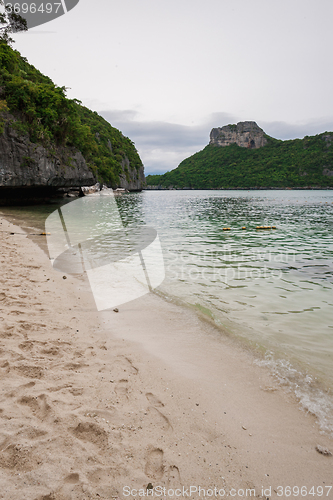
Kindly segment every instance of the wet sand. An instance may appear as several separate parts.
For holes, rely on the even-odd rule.
[[[288,497],[288,487],[303,487],[303,495],[295,489],[291,497],[316,498],[322,490],[324,498],[333,498],[333,457],[318,453],[317,446],[333,451],[333,439],[320,433],[314,417],[302,411],[293,395],[280,387],[266,369],[256,366],[252,355],[191,312],[152,294],[119,307],[119,312],[108,311],[97,313],[87,282],[54,271],[46,254],[23,234],[9,234],[23,231],[2,219],[0,226],[1,255],[0,326],[0,498],[38,500],[138,498],[148,493],[161,499],[162,488],[170,489],[168,497],[200,498],[195,488],[201,487],[201,497],[207,496],[245,498],[250,496],[276,498]]]

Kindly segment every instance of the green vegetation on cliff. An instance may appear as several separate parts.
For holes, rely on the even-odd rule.
[[[281,187],[333,187],[333,133],[327,133],[301,139],[282,141],[266,136],[269,144],[258,149],[249,149],[240,147],[235,144],[225,147],[210,145],[206,146],[203,150],[182,161],[177,168],[162,175],[147,176],[147,185],[160,185],[164,187],[172,186],[181,188],[186,187],[197,189],[228,188]]]
[[[99,181],[115,187],[119,181],[119,175],[126,172],[126,157],[129,161],[130,167],[138,170],[142,167],[142,163],[133,143],[118,130],[96,113],[82,106],[79,101],[66,98],[66,87],[59,87],[54,84],[51,79],[41,73],[16,51],[11,48],[8,44],[0,40],[0,135],[8,112],[16,118],[13,125],[19,133],[27,134],[32,142],[42,145],[52,153],[58,147],[74,147],[81,151],[88,165]]]

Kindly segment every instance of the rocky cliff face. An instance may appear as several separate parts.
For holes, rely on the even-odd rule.
[[[210,134],[210,144],[224,147],[234,143],[241,147],[252,149],[257,149],[266,145],[267,141],[264,131],[253,121],[238,122],[237,125],[229,125],[219,128],[213,128]]]
[[[28,136],[17,131],[14,116],[7,114],[1,117],[3,121],[0,136],[0,205],[15,204],[19,202],[36,202],[40,200],[46,200],[60,188],[69,188],[94,185],[98,180],[88,166],[81,152],[74,148],[60,147],[49,150],[42,146],[31,142]],[[122,163],[123,172],[119,176],[119,184],[112,187],[121,187],[133,191],[140,191],[145,185],[144,166],[138,169],[131,166],[126,155]]]
[[[15,129],[15,122],[5,121],[3,132],[0,136],[0,187],[9,188],[26,188],[31,187],[35,188],[44,187],[54,188],[65,187],[73,187],[94,184],[96,180],[93,174],[86,164],[85,160],[80,152],[74,148],[58,148],[51,152],[47,150],[42,146],[32,143],[27,136],[19,134]]]
[[[124,188],[130,191],[140,191],[145,186],[146,182],[144,173],[144,169],[142,166],[140,169],[132,168],[129,161],[126,156],[122,163],[123,173],[119,175],[120,180],[119,187]]]

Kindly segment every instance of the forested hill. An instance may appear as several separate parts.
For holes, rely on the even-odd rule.
[[[141,190],[145,183],[142,163],[133,142],[96,113],[82,106],[80,102],[66,98],[66,89],[55,85],[52,80],[40,72],[15,50],[0,39],[0,188],[9,190],[15,187],[72,186],[77,186],[98,181],[113,187],[124,187]]]
[[[265,145],[256,149],[241,147],[236,144],[232,144],[222,147],[212,142],[201,151],[182,161],[177,168],[162,175],[147,176],[147,185],[164,187],[204,189],[221,188],[280,188],[333,187],[333,132],[327,132],[314,136],[307,136],[303,139],[281,141],[265,135]],[[230,129],[237,126],[231,124]]]

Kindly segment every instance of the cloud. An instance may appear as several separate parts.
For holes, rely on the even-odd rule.
[[[294,124],[280,121],[270,122],[260,122],[260,126],[264,129],[267,134],[275,138],[283,140],[293,139],[298,138],[302,139],[306,136],[316,135],[324,132],[333,130],[333,118],[324,118],[326,119],[314,120],[302,123],[298,123]]]
[[[234,117],[225,113],[215,113],[203,124],[191,126],[159,121],[141,121],[138,113],[132,110],[115,111],[105,110],[98,113],[134,142],[142,160],[145,166],[145,174],[162,173],[177,167],[181,161],[199,151],[203,149],[209,142],[209,136],[211,128],[234,122]]]
[[[253,120],[253,118],[238,117],[222,112],[213,113],[201,124],[192,126],[160,121],[142,121],[138,112],[131,110],[105,110],[98,113],[134,142],[144,164],[146,174],[160,174],[177,167],[181,161],[204,148],[209,142],[209,135],[212,128],[221,127],[230,123],[237,123],[238,121]],[[269,135],[282,140],[302,138],[306,135],[314,135],[333,129],[333,119],[315,120],[296,124],[279,121],[257,121],[258,125]]]

